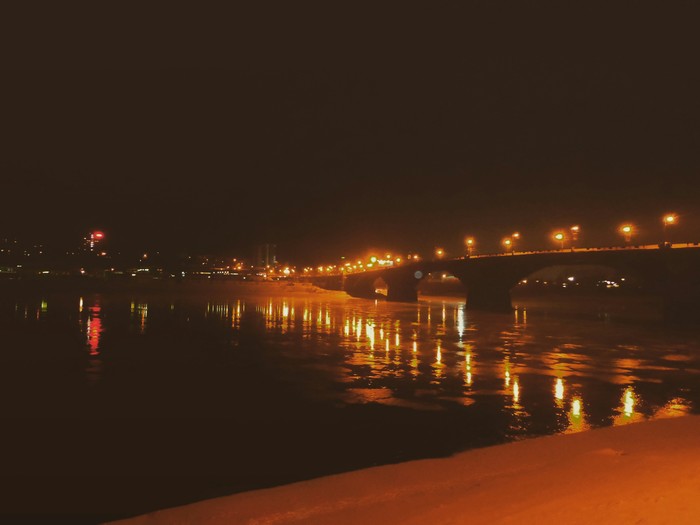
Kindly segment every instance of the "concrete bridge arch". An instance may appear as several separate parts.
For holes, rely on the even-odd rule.
[[[545,252],[435,261],[427,261],[346,276],[343,287],[347,293],[357,297],[376,298],[374,283],[379,275],[388,286],[386,299],[390,301],[416,301],[418,297],[417,285],[429,274],[438,271],[446,271],[460,279],[467,291],[466,296],[467,308],[502,311],[511,309],[510,290],[520,281],[536,271],[548,266],[561,265],[604,265],[633,276],[648,284],[652,290],[662,295],[670,310],[683,310],[696,302],[700,284],[700,249],[694,248],[679,249],[646,249],[580,250],[568,252]]]

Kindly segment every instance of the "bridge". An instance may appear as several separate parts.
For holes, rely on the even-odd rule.
[[[475,256],[462,258],[414,262],[336,277],[334,283],[332,277],[325,277],[317,283],[323,287],[341,289],[353,297],[377,298],[377,282],[381,279],[387,286],[387,301],[413,302],[418,300],[418,284],[430,274],[436,272],[450,273],[460,280],[467,291],[466,304],[468,309],[502,311],[511,310],[510,290],[523,279],[538,270],[557,265],[600,265],[610,267],[645,284],[648,289],[663,298],[665,311],[670,315],[690,309],[697,309],[700,302],[700,247],[697,243],[669,246],[645,246],[630,248],[582,249]]]

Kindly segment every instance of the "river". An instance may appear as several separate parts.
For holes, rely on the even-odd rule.
[[[178,288],[112,290],[108,292],[16,292],[4,294],[0,303],[2,437],[4,490],[1,506],[4,517],[82,523],[122,517],[205,498],[381,464],[446,455],[466,449],[547,434],[577,432],[596,427],[699,412],[700,341],[694,327],[537,315],[521,309],[509,315],[467,311],[459,299],[424,299],[413,305],[349,298],[341,293],[278,285],[234,285],[222,283],[195,283]]]

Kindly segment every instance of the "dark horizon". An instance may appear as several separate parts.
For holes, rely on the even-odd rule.
[[[0,235],[64,244],[100,228],[123,250],[158,249],[166,251],[247,254],[261,242],[277,243],[279,258],[300,264],[330,261],[375,249],[429,252],[437,245],[458,253],[465,234],[474,236],[483,252],[499,251],[501,239],[516,230],[523,234],[522,248],[548,248],[551,231],[580,223],[583,245],[598,246],[620,243],[617,227],[627,220],[640,226],[639,242],[659,242],[662,214],[676,211],[682,220],[673,234],[683,241],[700,240],[697,79],[689,23],[682,12],[645,12],[640,8],[632,19],[571,12],[560,24],[528,24],[514,16],[481,26],[482,13],[474,12],[461,33],[425,22],[417,32],[392,39],[378,30],[363,39],[344,39],[352,24],[335,21],[338,37],[315,41],[309,34],[276,32],[277,24],[260,34],[238,28],[229,46],[212,47],[208,29],[193,23],[188,34],[154,59],[152,38],[68,53],[74,43],[69,37],[43,55],[28,46],[4,67],[4,87],[10,104],[2,120],[6,154],[0,160],[6,198],[2,207]],[[234,46],[252,40],[260,45]]]

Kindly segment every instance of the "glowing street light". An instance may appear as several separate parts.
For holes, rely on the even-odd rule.
[[[555,232],[553,235],[554,240],[555,240],[560,243],[560,249],[564,250],[564,242],[566,238],[563,232]]]
[[[443,258],[445,254],[444,249],[440,248],[437,248],[435,251],[436,256],[438,259],[442,259]]]
[[[513,251],[514,251],[516,242],[520,240],[520,233],[518,232],[514,232],[511,236],[511,246]]]
[[[630,244],[634,230],[633,226],[630,224],[625,224],[620,227],[620,231],[623,235],[626,243]]]
[[[578,236],[580,232],[580,226],[576,225],[574,225],[570,227],[571,237],[571,241],[572,249],[578,240]]]
[[[467,252],[467,256],[470,257],[472,253],[472,250],[474,246],[475,242],[474,238],[470,237],[466,237],[465,241]]]
[[[678,222],[678,215],[671,213],[664,216],[662,220],[664,228],[664,244],[669,244],[668,233],[668,226],[675,226]]]
[[[513,248],[513,242],[511,238],[505,238],[502,242],[506,249],[506,252],[510,251],[512,255],[513,252],[512,250]]]

